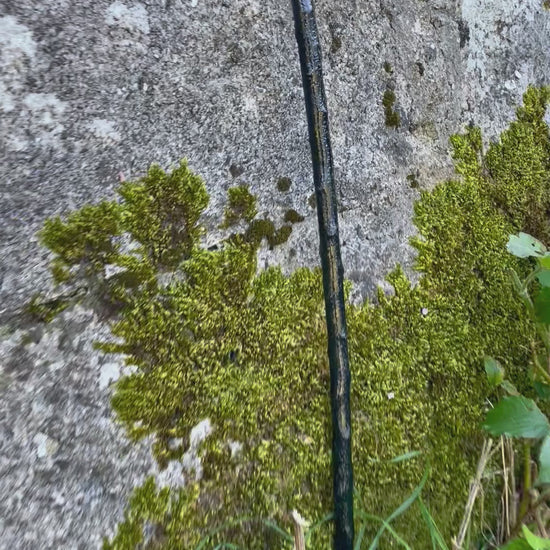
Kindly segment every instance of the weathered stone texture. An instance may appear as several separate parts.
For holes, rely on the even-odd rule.
[[[167,167],[185,156],[206,181],[213,200],[205,223],[214,226],[228,186],[246,182],[259,197],[259,206],[279,224],[290,207],[306,217],[282,248],[261,252],[261,264],[281,263],[286,269],[317,264],[316,216],[308,201],[313,189],[299,69],[289,2],[278,0],[18,0],[0,0],[0,319],[3,323],[0,352],[0,494],[5,495],[0,510],[0,546],[8,548],[88,548],[98,546],[102,533],[114,527],[131,487],[153,468],[146,444],[132,447],[110,420],[107,384],[118,366],[91,349],[90,343],[104,328],[90,312],[66,312],[48,328],[18,326],[18,310],[34,292],[48,288],[47,257],[34,236],[46,217],[111,195],[122,173],[127,179],[142,175],[152,161]],[[481,125],[489,140],[506,126],[528,83],[541,84],[550,81],[550,15],[538,0],[382,0],[317,1],[340,203],[344,260],[348,275],[356,284],[356,294],[369,293],[397,261],[410,266],[411,205],[419,190],[410,186],[413,179],[424,189],[451,174],[447,137],[471,122]],[[396,130],[385,126],[382,95],[393,88],[401,126]],[[277,180],[284,176],[293,180],[289,192],[277,191]]]

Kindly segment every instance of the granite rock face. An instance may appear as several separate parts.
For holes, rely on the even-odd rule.
[[[282,264],[286,270],[318,264],[315,212],[309,200],[313,190],[299,67],[289,2],[270,0],[41,0],[0,0],[0,492],[7,496],[0,505],[0,548],[93,548],[115,526],[131,488],[155,469],[146,443],[131,445],[112,421],[108,401],[109,385],[124,367],[92,350],[91,343],[108,330],[98,317],[83,308],[65,312],[50,325],[28,325],[20,321],[20,309],[36,291],[49,289],[48,254],[40,248],[35,235],[45,218],[112,195],[121,175],[128,179],[140,176],[153,161],[167,168],[184,156],[205,180],[212,200],[204,223],[215,228],[228,186],[246,182],[259,198],[259,207],[279,225],[290,208],[304,216],[284,246],[260,252],[261,265]],[[419,191],[451,175],[447,138],[469,123],[480,124],[487,139],[494,138],[507,125],[528,83],[543,84],[550,82],[550,15],[539,0],[395,0],[331,2],[318,0],[317,15],[324,48],[324,65],[340,204],[344,263],[357,295],[369,294],[396,262],[411,266],[412,204]],[[387,90],[394,91],[399,128],[386,127],[382,97]],[[182,471],[172,471],[160,481],[179,484]],[[288,191],[278,191],[276,182],[283,177],[292,180]]]

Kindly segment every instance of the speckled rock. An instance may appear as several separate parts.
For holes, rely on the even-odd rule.
[[[289,208],[304,216],[284,246],[260,252],[260,265],[282,264],[286,270],[318,263],[315,211],[310,204],[312,181],[299,69],[289,2],[249,0],[0,0],[0,402],[0,495],[0,546],[13,549],[95,548],[119,520],[130,489],[155,469],[146,443],[131,445],[111,418],[108,399],[110,382],[120,375],[122,366],[92,350],[92,341],[108,332],[101,320],[84,309],[65,312],[49,326],[22,324],[20,310],[34,292],[49,289],[48,254],[40,248],[35,235],[45,218],[112,195],[119,179],[141,176],[152,161],[167,167],[184,157],[205,179],[212,198],[204,223],[215,228],[228,186],[246,182],[259,197],[259,207],[280,224]],[[343,254],[348,277],[355,283],[355,296],[369,294],[396,262],[411,266],[412,254],[406,240],[414,231],[411,221],[412,204],[419,190],[451,175],[447,137],[471,122],[481,125],[488,140],[493,138],[507,125],[528,83],[542,84],[550,81],[550,12],[543,10],[542,0],[395,0],[331,2],[318,0],[317,10],[324,51],[324,63],[340,205]],[[394,90],[399,128],[386,128],[382,98],[386,90]],[[182,471],[172,468],[163,474],[165,482],[179,484]],[[278,191],[277,182],[283,177],[292,180],[288,191]]]

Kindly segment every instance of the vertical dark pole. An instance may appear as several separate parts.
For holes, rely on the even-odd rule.
[[[321,257],[328,337],[332,417],[333,482],[334,500],[335,534],[334,550],[352,550],[354,534],[353,513],[353,481],[351,455],[350,382],[343,282],[343,268],[340,249],[336,194],[334,180],[327,107],[323,83],[321,51],[312,0],[292,0],[296,37],[298,44],[310,140],[319,228]]]

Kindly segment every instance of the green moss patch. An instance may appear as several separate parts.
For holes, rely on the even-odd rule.
[[[395,111],[393,107],[396,101],[396,97],[394,91],[390,89],[386,89],[383,96],[382,103],[384,108],[385,120],[385,124],[387,127],[398,128],[400,124],[400,117],[399,112]]]
[[[285,212],[284,218],[285,222],[288,222],[293,224],[303,222],[305,218],[295,210],[294,209],[290,209]]]
[[[39,294],[35,294],[25,308],[25,312],[29,315],[30,319],[35,321],[48,323],[56,317],[60,313],[69,307],[72,303],[68,300],[65,300],[61,298],[46,298]]]
[[[277,187],[278,191],[283,192],[287,192],[290,188],[292,184],[292,182],[290,178],[286,177],[281,177],[277,182]]]
[[[241,185],[239,186],[230,188],[228,192],[228,204],[225,210],[224,227],[229,227],[236,224],[241,221],[250,222],[253,220],[257,213],[256,206],[256,197],[250,193],[248,185]]]

